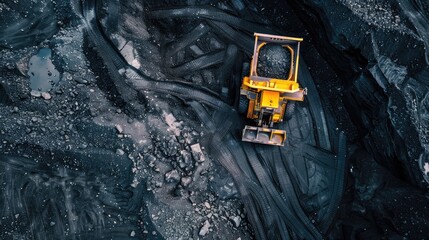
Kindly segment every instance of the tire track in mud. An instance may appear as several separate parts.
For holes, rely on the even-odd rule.
[[[272,158],[268,160],[274,165],[275,173],[266,170],[269,168],[261,165],[262,159],[256,156],[256,153],[251,144],[243,144],[246,156],[237,157],[237,143],[232,136],[227,136],[223,139],[216,135],[215,126],[208,114],[204,112],[202,107],[195,107],[200,117],[201,121],[206,122],[208,127],[213,129],[212,149],[219,149],[219,154],[218,159],[224,167],[228,169],[237,183],[241,194],[249,199],[243,200],[245,203],[252,202],[251,206],[260,206],[263,204],[270,204],[262,209],[257,207],[256,210],[261,217],[255,220],[249,219],[257,229],[263,229],[263,233],[267,233],[268,236],[257,234],[259,239],[271,239],[279,234],[283,236],[284,231],[289,232],[285,229],[273,235],[270,234],[270,228],[274,229],[276,224],[280,230],[284,221],[299,238],[308,239],[322,239],[321,234],[302,210],[297,194],[294,190],[295,187],[290,179],[290,173],[287,169],[286,162],[279,148],[273,148],[273,156],[277,156],[278,159]],[[276,190],[272,182],[272,174],[276,175],[280,184],[281,191]],[[344,150],[339,156],[345,156],[345,140],[344,137],[339,141],[342,145],[338,147]],[[342,185],[340,181],[339,187],[333,191],[333,195],[336,193],[342,193]],[[231,147],[221,150],[223,146],[219,146],[218,142],[224,142]],[[336,162],[344,164],[345,160],[344,157],[339,157]],[[339,200],[331,202],[330,206],[337,206]],[[325,225],[330,225],[330,218]],[[265,228],[261,226],[261,222],[265,224]],[[232,157],[236,162],[230,162]],[[340,173],[338,179],[342,178]],[[222,123],[224,119],[219,119]],[[196,102],[191,104],[195,106]],[[332,154],[327,156],[333,157]],[[252,196],[248,196],[249,192]],[[326,228],[322,224],[322,228]],[[266,226],[270,226],[267,230]],[[340,171],[343,168],[339,167]]]
[[[341,199],[344,174],[338,174],[335,181],[331,202],[328,207],[326,216],[320,226],[321,231],[315,227],[303,210],[297,196],[298,192],[294,184],[284,155],[280,148],[272,147],[270,157],[264,158],[266,153],[254,148],[254,144],[244,144],[234,138],[233,133],[241,127],[234,125],[238,117],[236,112],[227,104],[220,100],[218,95],[204,88],[199,88],[187,83],[176,81],[156,81],[146,76],[128,64],[104,34],[99,25],[97,18],[96,6],[98,1],[94,0],[83,2],[83,18],[90,38],[105,63],[120,94],[128,101],[134,101],[136,91],[150,91],[174,95],[188,102],[211,133],[211,137],[208,141],[209,150],[229,172],[237,184],[242,200],[246,207],[248,217],[258,239],[271,239],[277,237],[284,239],[292,238],[321,239],[332,221],[335,209]],[[301,74],[303,85],[307,86],[314,95],[309,95],[310,109],[317,134],[317,146],[331,152],[328,128],[317,91],[308,72]],[[345,139],[341,133],[338,147],[339,151],[336,161],[329,160],[327,164],[339,172],[343,172],[345,159]],[[210,106],[223,114],[218,114],[214,119],[200,103]],[[195,9],[209,19],[217,21],[222,19],[210,17],[211,12],[206,9],[201,10]],[[235,18],[228,17],[223,20],[233,26],[243,23]],[[189,9],[185,9],[184,16],[193,16]],[[169,12],[159,12],[161,17],[168,16]],[[244,29],[254,25],[246,22]],[[265,161],[265,166],[260,163]]]
[[[214,7],[208,6],[199,6],[197,7],[187,7],[174,9],[164,10],[157,10],[150,13],[150,17],[155,19],[170,18],[196,18],[196,17],[218,21],[224,22],[234,27],[239,29],[246,30],[249,32],[269,33],[270,29],[265,25],[241,19],[232,15],[226,13]]]
[[[133,67],[128,65],[126,61],[104,34],[99,25],[96,14],[97,0],[91,0],[83,2],[82,17],[84,22],[89,36],[92,42],[96,47],[107,68],[112,79],[119,92],[126,102],[132,102],[137,99],[136,90],[140,90],[155,91],[161,93],[175,95],[183,99],[190,99],[190,96],[195,99],[203,102],[213,107],[220,109],[226,109],[231,107],[219,99],[217,94],[205,88],[197,88],[189,83],[172,80],[166,81],[157,81],[143,74]],[[119,73],[121,71],[127,75],[127,77]]]
[[[0,179],[3,183],[0,192],[3,196],[0,200],[0,212],[5,221],[2,226],[2,239],[9,239],[8,226],[10,220],[22,222],[20,228],[29,227],[21,230],[21,235],[13,235],[25,239],[92,239],[97,236],[109,238],[113,236],[123,239],[128,239],[129,233],[137,228],[139,211],[142,206],[142,200],[147,194],[145,186],[141,185],[139,190],[130,188],[129,172],[127,171],[130,160],[112,157],[107,151],[93,150],[90,155],[73,152],[65,152],[54,150],[50,152],[42,150],[39,155],[39,159],[51,159],[45,162],[25,157],[16,156],[12,153],[0,154]],[[118,213],[118,208],[123,220],[121,224],[114,223],[115,219],[106,216]],[[97,162],[102,164],[95,173],[93,169]],[[33,145],[19,146],[29,149],[38,148]],[[72,160],[75,165],[71,168],[70,161],[73,156],[77,158]],[[96,159],[105,161],[90,161]],[[136,237],[142,237],[138,232]],[[119,190],[123,194],[117,194]],[[112,173],[118,174],[113,177]]]

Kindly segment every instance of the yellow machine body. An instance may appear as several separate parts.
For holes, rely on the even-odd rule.
[[[282,122],[286,111],[287,104],[291,101],[303,101],[306,94],[306,89],[301,88],[297,80],[298,76],[299,50],[302,38],[296,38],[281,36],[255,33],[255,46],[250,67],[250,75],[243,77],[240,94],[248,99],[247,112],[246,114],[247,118],[255,120],[255,126],[247,126],[243,129],[242,140],[245,141],[272,145],[283,146],[286,139],[286,131],[273,128],[274,123]],[[259,51],[266,43],[272,43],[279,44],[290,51],[291,59],[291,64],[288,79],[269,78],[258,76],[257,69],[258,63]]]

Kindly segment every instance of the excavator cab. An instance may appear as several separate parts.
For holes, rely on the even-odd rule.
[[[283,36],[255,33],[255,45],[251,63],[249,76],[244,76],[240,90],[240,99],[238,108],[240,113],[245,114],[247,118],[253,120],[254,126],[246,125],[242,134],[242,141],[279,146],[283,146],[286,139],[286,131],[279,129],[274,129],[274,124],[288,119],[292,113],[294,108],[294,101],[303,101],[306,94],[306,89],[300,88],[298,81],[298,71],[300,42],[304,39]]]

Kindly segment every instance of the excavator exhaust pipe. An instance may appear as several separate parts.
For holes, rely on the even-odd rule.
[[[255,143],[271,145],[280,146],[284,146],[284,143],[286,139],[286,131],[282,130],[259,127],[251,126],[246,125],[244,129],[243,130],[242,137],[242,141],[251,142]]]

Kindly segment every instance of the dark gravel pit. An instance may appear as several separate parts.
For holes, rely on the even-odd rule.
[[[241,0],[211,1],[206,0],[148,1],[87,0],[83,1],[6,1],[0,4],[0,239],[363,239],[425,239],[429,234],[428,188],[429,170],[428,106],[429,102],[428,33],[429,5],[424,1],[386,1]],[[305,38],[301,45],[298,81],[308,92],[304,102],[296,102],[289,118],[275,127],[288,131],[285,147],[243,143],[240,139],[246,118],[238,113],[241,79],[247,72],[254,46],[254,32]],[[257,68],[258,76],[287,79],[291,70],[291,53],[283,46],[268,43],[261,48]]]

